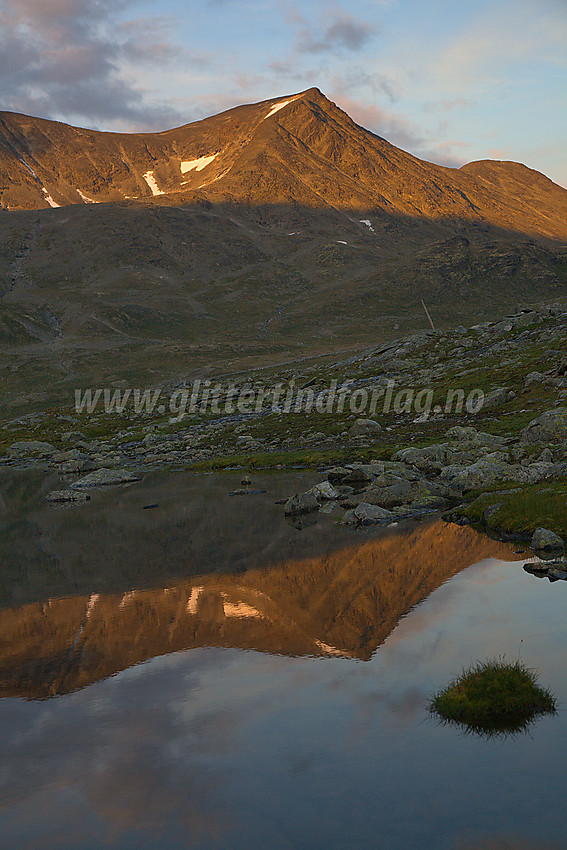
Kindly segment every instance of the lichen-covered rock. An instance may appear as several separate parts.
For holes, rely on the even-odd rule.
[[[47,458],[52,456],[56,451],[55,447],[46,442],[38,441],[20,441],[11,445],[7,450],[7,456],[10,458],[21,458],[32,457]]]
[[[522,441],[528,443],[543,442],[547,442],[555,444],[563,442],[567,440],[567,408],[563,407],[557,407],[544,413],[532,421],[522,430],[521,435]]]
[[[551,530],[543,528],[537,528],[532,537],[530,544],[531,548],[536,551],[548,551],[559,552],[564,550],[565,545],[563,540]]]
[[[316,497],[320,501],[330,501],[338,499],[340,497],[340,493],[333,486],[329,481],[323,481],[313,487],[312,490]]]
[[[284,512],[286,515],[293,516],[316,511],[320,509],[320,503],[315,493],[311,490],[299,494],[295,494],[289,498],[284,507]]]
[[[350,470],[344,467],[333,467],[330,469],[326,470],[325,474],[329,482],[334,483],[339,483],[343,481],[349,474]]]
[[[378,505],[387,509],[404,504],[409,500],[413,488],[409,482],[403,480],[399,480],[386,487],[377,487],[374,485],[364,493],[363,501],[368,504],[373,505]]]
[[[466,467],[456,466],[449,466],[442,470],[441,477],[455,488],[459,490],[466,490],[484,487],[499,482],[510,480],[517,480],[517,466],[484,458]]]

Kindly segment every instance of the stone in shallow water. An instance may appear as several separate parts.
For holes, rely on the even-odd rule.
[[[57,503],[74,502],[76,503],[90,500],[90,496],[80,491],[67,489],[67,490],[52,491],[46,498],[47,502]]]
[[[72,484],[72,488],[85,488],[101,486],[112,486],[127,483],[131,483],[140,480],[136,474],[126,470],[114,469],[108,469],[100,469],[85,476]]]
[[[307,492],[296,494],[290,497],[286,503],[284,509],[284,514],[291,516],[318,511],[320,507],[317,497],[313,491],[307,491]]]
[[[375,505],[371,505],[362,501],[354,511],[354,515],[359,522],[364,525],[370,524],[383,523],[393,520],[395,515],[390,511]]]
[[[313,487],[312,491],[319,501],[323,501],[327,500],[331,501],[339,498],[340,494],[329,481],[323,481]]]
[[[532,537],[530,545],[533,550],[548,551],[563,551],[564,547],[564,541],[551,530],[543,528],[537,528]]]

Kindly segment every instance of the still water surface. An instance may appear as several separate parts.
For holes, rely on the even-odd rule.
[[[300,529],[287,522],[275,501],[317,479],[301,473],[259,478],[253,484],[267,494],[230,498],[240,476],[155,475],[135,486],[98,494],[86,505],[62,512],[43,503],[54,482],[44,474],[5,475],[1,481],[0,558],[3,579],[0,629],[0,846],[62,848],[403,848],[566,847],[566,715],[567,584],[536,579],[522,571],[522,556],[506,545],[440,521],[362,534],[336,527],[340,509]],[[498,654],[514,658],[519,654],[560,701],[559,715],[539,720],[526,735],[487,741],[438,724],[426,714],[427,697],[471,662]]]

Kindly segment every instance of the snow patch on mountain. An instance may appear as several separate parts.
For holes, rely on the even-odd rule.
[[[218,152],[214,154],[206,156],[202,156],[196,159],[187,161],[182,161],[180,165],[181,173],[184,174],[191,170],[199,171],[203,170],[207,166],[218,156]]]
[[[154,172],[150,170],[146,172],[143,176],[144,179],[152,192],[153,196],[163,195],[164,193],[159,187],[153,175]]]
[[[246,603],[241,601],[234,603],[225,600],[223,603],[223,608],[225,617],[248,618],[263,618],[263,615],[256,609],[252,606]]]
[[[287,100],[280,102],[272,106],[270,110],[265,117],[268,118],[270,117],[296,99],[297,98],[292,98]]]
[[[76,190],[77,192],[83,201],[83,202],[92,204],[96,203],[100,203],[99,202],[90,198],[81,192],[81,190],[77,189]]]
[[[360,220],[360,224],[361,223],[365,225],[373,232],[375,232],[370,220]]]
[[[53,208],[58,208],[61,206],[56,202],[55,202],[53,198],[48,194],[47,189],[43,188],[42,187],[42,191],[45,195],[45,199],[49,205]]]

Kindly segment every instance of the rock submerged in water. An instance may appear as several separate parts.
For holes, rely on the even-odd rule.
[[[52,491],[46,498],[46,501],[52,503],[82,503],[90,500],[90,496],[87,494],[78,490],[67,489],[67,490]]]
[[[320,510],[320,504],[315,493],[311,490],[306,492],[293,495],[286,501],[284,508],[284,513],[289,516],[295,516]]]
[[[113,486],[126,483],[132,483],[140,480],[139,476],[127,470],[111,469],[103,468],[90,473],[72,484],[71,487],[77,489],[104,486]]]

